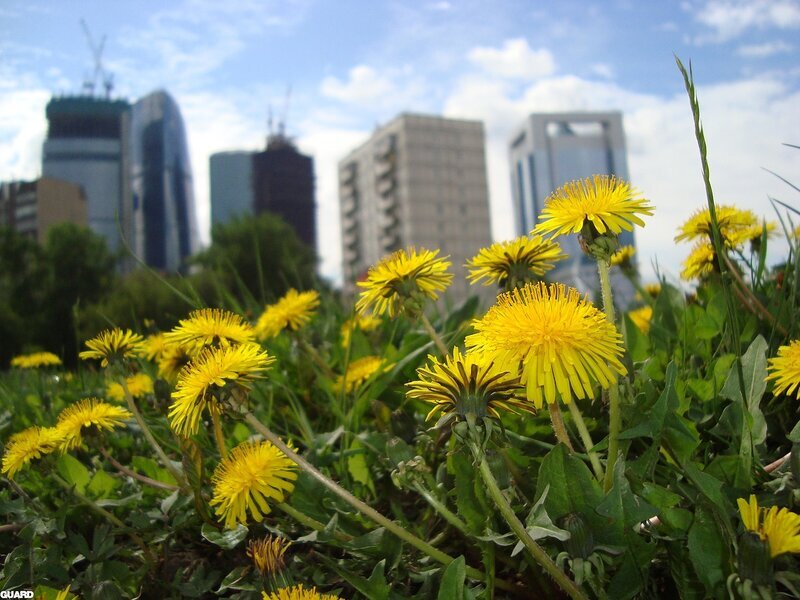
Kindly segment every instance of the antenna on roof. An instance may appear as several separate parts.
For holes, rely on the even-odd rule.
[[[99,78],[102,82],[106,99],[110,98],[113,87],[113,75],[105,71],[102,64],[102,56],[107,38],[104,34],[99,44],[95,43],[85,19],[81,18],[80,23],[87,41],[90,51],[94,60],[94,71],[92,77],[84,80],[82,88],[89,95],[94,97]]]
[[[278,136],[284,139],[285,135],[286,125],[288,114],[289,107],[292,88],[290,83],[287,88],[284,104],[283,112],[278,122]]]

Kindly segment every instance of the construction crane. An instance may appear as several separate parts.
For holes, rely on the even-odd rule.
[[[105,71],[102,64],[102,56],[107,38],[104,34],[99,44],[95,43],[85,19],[81,18],[80,23],[87,41],[90,51],[94,60],[94,71],[91,79],[87,78],[84,80],[83,87],[84,92],[91,96],[95,96],[95,90],[98,83],[98,79],[102,79],[102,83],[106,99],[110,98],[113,87],[113,75]]]

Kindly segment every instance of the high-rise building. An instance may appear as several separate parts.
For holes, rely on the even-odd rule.
[[[238,216],[252,215],[254,211],[253,190],[252,182],[253,172],[253,158],[254,152],[242,151],[218,152],[210,156],[210,182],[211,220],[212,226],[219,223],[225,223]]]
[[[468,285],[463,264],[491,241],[483,124],[479,122],[413,114],[403,114],[375,131],[369,139],[339,162],[339,189],[342,233],[344,291],[353,292],[355,282],[366,275],[368,268],[393,251],[410,246],[439,249],[442,256],[450,256],[455,276],[449,292],[453,298],[462,299],[468,295]]]
[[[236,216],[258,214],[266,211],[279,216],[292,227],[300,239],[312,249],[316,248],[315,192],[313,159],[300,153],[289,138],[280,133],[268,136],[266,149],[261,152],[235,151],[215,153],[210,159],[210,191],[212,224],[225,223]]]
[[[10,227],[19,233],[31,237],[41,244],[45,241],[50,228],[58,223],[67,222],[87,226],[87,203],[81,185],[50,178],[41,178],[33,181],[19,181],[0,183],[0,225]]]
[[[89,228],[106,239],[112,252],[121,247],[120,230],[128,237],[131,231],[130,204],[128,168],[130,105],[125,100],[112,100],[89,95],[54,97],[47,105],[48,132],[44,143],[42,171],[43,177],[59,179],[79,184],[85,193]]]
[[[291,141],[283,135],[273,135],[268,138],[267,149],[253,155],[252,176],[254,211],[257,215],[266,210],[281,217],[294,229],[300,239],[312,249],[316,249],[316,226],[313,158],[300,153]]]
[[[169,94],[163,90],[154,92],[137,101],[133,106],[131,121],[131,171],[133,236],[132,245],[134,252],[150,266],[167,271],[175,271],[181,268],[185,259],[198,249],[199,242],[191,170],[183,121],[177,104]]]
[[[612,175],[628,181],[628,170],[621,112],[575,112],[571,113],[532,113],[510,139],[510,159],[513,205],[517,235],[527,234],[536,224],[548,196],[565,183],[595,175]],[[583,293],[592,293],[599,287],[595,262],[581,251],[577,235],[561,236],[558,241],[570,258],[558,264],[549,277],[576,287]],[[620,274],[614,274],[611,279],[620,305],[626,305],[634,296],[633,286]],[[635,245],[633,232],[622,232],[619,237],[620,245]]]

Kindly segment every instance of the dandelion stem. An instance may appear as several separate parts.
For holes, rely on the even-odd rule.
[[[440,501],[435,497],[419,483],[415,483],[411,485],[429,505],[449,523],[464,535],[469,536],[469,532],[466,523],[451,511]]]
[[[569,449],[571,453],[574,453],[574,449],[564,424],[563,417],[557,402],[548,405],[548,410],[556,437],[558,441],[563,444]]]
[[[535,560],[556,582],[571,598],[579,600],[587,600],[587,597],[578,587],[552,560],[544,550],[528,533],[523,524],[518,518],[500,489],[485,458],[482,451],[473,446],[472,451],[480,461],[479,469],[490,495],[508,524]]]
[[[174,465],[153,435],[136,406],[128,387],[126,379],[123,372],[121,379],[121,384],[129,410],[133,414],[135,419],[146,439],[157,455],[162,463],[172,475],[182,488],[187,487],[186,479],[183,475]]]
[[[570,412],[582,442],[585,448],[596,477],[598,481],[602,481],[604,476],[602,466],[596,453],[592,450],[594,443],[584,421],[580,410],[574,401],[569,403]]]
[[[278,448],[308,474],[364,515],[393,533],[400,538],[441,564],[448,565],[453,561],[453,557],[437,549],[387,518],[355,496],[318,470],[310,463],[291,449],[275,434],[265,426],[250,412],[244,412],[244,418],[252,427]],[[467,576],[477,580],[483,581],[487,578],[483,572],[471,567],[466,567]]]
[[[220,458],[224,460],[228,455],[224,434],[222,430],[220,415],[217,413],[212,411],[212,421],[215,441],[220,454]]]
[[[442,355],[446,357],[448,354],[448,350],[446,346],[443,341],[430,322],[426,315],[421,314],[421,321],[424,327]]]
[[[611,383],[608,391],[609,401],[609,428],[608,451],[604,484],[604,489],[606,493],[611,489],[613,482],[613,472],[619,450],[619,444],[618,439],[621,427],[621,416],[618,384],[616,380]],[[608,321],[616,327],[616,319],[609,272],[610,267],[608,259],[598,258],[597,263],[604,309]]]
[[[325,531],[326,525],[321,522],[316,520],[286,503],[280,503],[275,506],[279,509],[303,525],[316,531]],[[352,541],[353,537],[341,532],[335,530],[331,533],[338,541],[346,543]]]
[[[100,448],[101,453],[111,464],[115,468],[120,472],[152,487],[165,490],[172,491],[180,489],[178,486],[152,479],[146,476],[136,472],[121,464],[104,448]]]
[[[300,346],[309,356],[312,360],[323,372],[330,379],[335,379],[336,375],[331,368],[322,358],[316,349],[303,338],[301,334],[298,334],[295,338]]]

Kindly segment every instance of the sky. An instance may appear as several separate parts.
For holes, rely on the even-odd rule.
[[[46,132],[45,105],[53,94],[76,93],[93,71],[93,60],[79,21],[85,19],[97,43],[105,35],[103,64],[114,77],[116,95],[133,101],[156,89],[165,89],[177,100],[187,128],[201,238],[210,240],[208,157],[216,151],[264,149],[269,113],[285,120],[287,132],[315,161],[320,272],[335,283],[342,277],[336,163],[376,128],[404,111],[482,120],[485,126],[493,238],[498,241],[514,237],[508,161],[508,140],[530,112],[585,110],[622,110],[631,181],[657,208],[644,229],[636,231],[640,269],[647,280],[657,271],[674,281],[691,246],[673,243],[676,227],[706,202],[691,114],[675,56],[692,63],[708,145],[711,178],[717,202],[747,208],[768,219],[776,219],[771,197],[800,208],[800,195],[768,170],[800,185],[800,150],[784,145],[800,143],[800,0],[605,0],[497,0],[416,0],[327,0],[140,0],[136,2],[0,0],[0,181],[35,178],[41,173],[41,147]],[[770,261],[779,261],[787,246],[781,242],[771,245]]]

